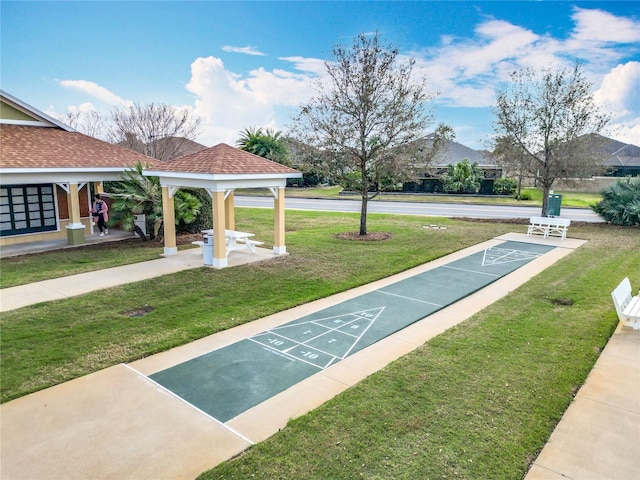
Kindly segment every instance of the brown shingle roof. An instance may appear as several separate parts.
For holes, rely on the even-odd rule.
[[[138,161],[143,164],[154,165],[158,162],[154,159],[130,150],[75,132],[70,132],[57,128],[24,126],[18,125],[0,125],[0,168],[120,168],[133,167]]]
[[[297,170],[222,143],[217,145],[186,156],[159,164],[153,167],[153,171],[195,173],[206,174],[228,174],[232,175],[259,174],[298,174]]]

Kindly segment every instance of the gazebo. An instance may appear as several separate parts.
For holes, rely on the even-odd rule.
[[[235,230],[235,216],[234,191],[238,188],[267,188],[274,197],[274,230],[273,253],[278,254],[286,254],[284,214],[286,179],[291,178],[299,178],[303,175],[296,170],[222,143],[213,147],[166,162],[159,163],[143,171],[144,175],[159,177],[162,189],[163,215],[165,219],[174,219],[174,196],[179,187],[204,188],[212,198],[213,228],[214,233],[213,268],[223,268],[227,266],[227,258],[225,244],[225,230]],[[175,226],[172,221],[165,221],[164,226],[164,255],[172,255],[177,253]]]

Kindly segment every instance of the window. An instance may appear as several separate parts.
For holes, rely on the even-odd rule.
[[[57,226],[56,217],[55,201],[53,185],[28,185],[26,186],[4,186],[0,188],[0,236],[6,236],[29,233],[56,230]]]

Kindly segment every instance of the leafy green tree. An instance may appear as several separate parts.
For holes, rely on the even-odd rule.
[[[281,136],[282,132],[273,130],[268,128],[264,130],[260,128],[250,127],[240,133],[240,138],[236,141],[236,146],[241,149],[284,165],[290,166],[289,153],[284,137]]]
[[[113,210],[118,213],[124,229],[130,230],[134,228],[134,215],[145,214],[147,224],[152,227],[151,238],[157,238],[164,220],[163,215],[162,192],[159,177],[143,175],[143,169],[148,167],[139,162],[131,169],[125,170],[121,176],[121,181],[111,184],[112,191],[111,195],[115,200],[112,206]],[[174,197],[175,216],[174,221],[176,225],[182,222],[188,224],[195,221],[200,211],[201,203],[193,194],[178,190]]]
[[[628,177],[606,187],[602,191],[603,200],[592,206],[593,211],[599,215],[606,221],[614,225],[629,226],[640,226],[640,177]]]
[[[546,216],[549,193],[556,179],[561,179],[568,183],[577,178],[590,177],[602,168],[602,158],[596,145],[592,142],[580,141],[583,136],[601,131],[609,121],[610,117],[602,113],[595,101],[591,83],[587,80],[580,65],[576,64],[573,68],[527,68],[512,73],[504,88],[497,92],[497,104],[494,109],[496,138],[503,140],[502,152],[513,152],[519,169],[535,178],[543,190],[542,216]]]
[[[477,162],[470,163],[468,159],[464,160],[453,165],[449,164],[443,179],[444,187],[445,191],[456,193],[477,193],[480,189],[482,180],[484,175]]]
[[[326,81],[319,81],[315,84],[316,94],[307,104],[302,105],[295,119],[293,134],[300,143],[309,145],[321,154],[333,176],[358,172],[360,176],[359,191],[362,199],[359,235],[367,235],[367,202],[376,196],[384,186],[385,179],[392,178],[396,181],[408,180],[416,176],[412,169],[414,158],[411,152],[427,134],[426,129],[432,120],[432,114],[424,107],[436,94],[427,92],[424,79],[417,79],[413,73],[414,58],[402,63],[398,48],[382,44],[378,32],[373,35],[359,34],[350,46],[337,45],[331,50],[336,60],[324,62],[327,73]]]

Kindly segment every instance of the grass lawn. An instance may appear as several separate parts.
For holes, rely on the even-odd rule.
[[[0,288],[4,288],[31,283],[38,281],[108,268],[121,265],[156,259],[163,253],[163,246],[155,242],[143,242],[134,239],[120,242],[102,243],[99,249],[94,246],[60,250],[37,254],[10,257],[0,260]],[[136,248],[125,248],[129,245],[136,244]]]
[[[521,193],[528,196],[529,200],[517,200],[511,196],[483,196],[461,195],[447,195],[443,194],[433,195],[409,194],[381,194],[375,199],[387,201],[403,201],[441,203],[490,204],[532,206],[542,206],[542,191],[534,188],[524,188]],[[342,187],[338,186],[329,187],[287,188],[287,197],[304,197],[358,199],[360,194],[340,195]],[[562,207],[571,207],[588,208],[592,205],[602,200],[602,196],[598,193],[572,192],[564,192],[556,191],[555,193],[562,195]],[[263,191],[255,190],[236,191],[237,195],[256,194],[263,195]]]
[[[502,300],[457,327],[441,335],[308,414],[290,422],[285,429],[238,458],[203,474],[202,478],[350,478],[520,478],[545,441],[580,386],[617,323],[609,292],[628,274],[633,285],[640,284],[640,237],[637,230],[598,225],[571,225],[570,237],[589,239],[588,243]],[[391,231],[394,238],[381,242],[357,242],[336,239],[334,234],[358,229],[358,214],[287,211],[287,250],[292,254],[272,261],[221,270],[200,268],[61,301],[38,304],[2,314],[0,386],[2,402],[118,363],[131,361],[279,311],[390,275],[510,231],[525,232],[525,226],[502,223],[469,222],[409,216],[369,215],[369,231]],[[262,240],[271,238],[272,211],[244,208],[236,217],[237,228],[254,232]],[[73,262],[74,250],[67,250],[52,270]],[[153,310],[143,317],[128,317],[127,312],[147,306]],[[422,229],[428,222],[448,225],[446,230]],[[112,256],[128,255],[124,251],[114,250]],[[23,266],[29,268],[30,259],[25,256]]]

